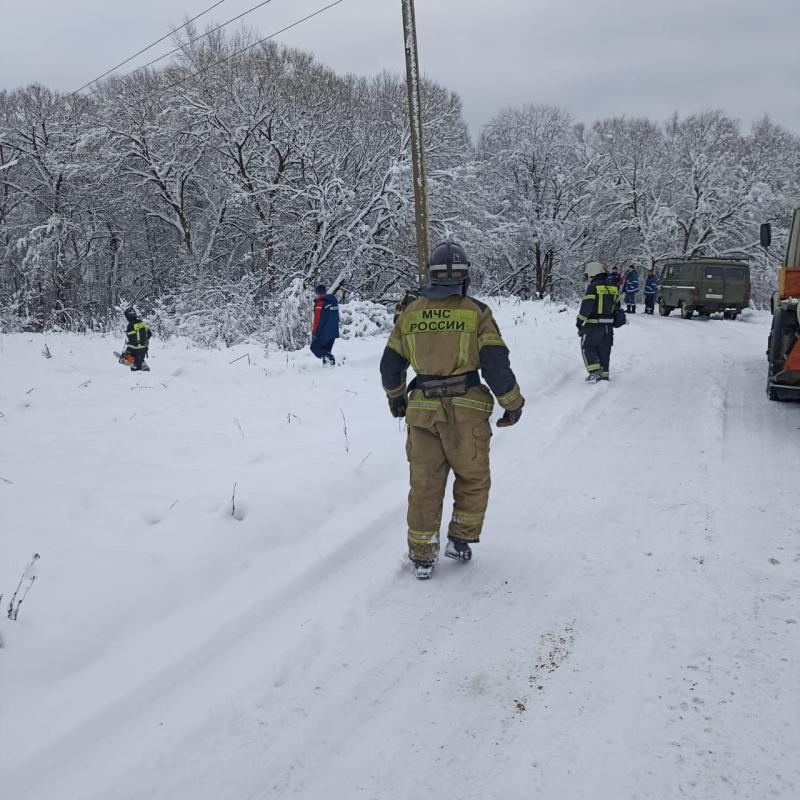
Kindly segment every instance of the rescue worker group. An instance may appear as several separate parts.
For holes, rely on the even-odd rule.
[[[509,351],[488,306],[468,295],[470,263],[462,246],[449,240],[435,247],[428,261],[428,287],[420,293],[409,292],[397,308],[395,323],[380,362],[381,379],[392,417],[405,418],[407,430],[406,451],[411,473],[407,517],[408,554],[417,579],[430,579],[439,555],[442,511],[449,472],[454,472],[453,503],[444,556],[464,562],[472,559],[472,546],[480,541],[490,488],[490,422],[495,398],[504,411],[496,427],[507,428],[519,422],[525,401],[510,364]],[[633,265],[622,275],[616,266],[609,272],[600,261],[592,261],[585,266],[586,289],[576,320],[588,382],[609,381],[614,329],[627,324],[626,313],[635,313],[640,276]],[[326,365],[336,364],[332,350],[339,333],[339,303],[323,284],[315,287],[311,352]],[[150,370],[146,363],[151,331],[132,306],[125,311],[127,346],[121,360],[134,371]],[[658,281],[651,269],[645,283],[645,313],[653,315]],[[416,375],[407,383],[407,368],[411,367]],[[626,310],[620,305],[624,294]]]

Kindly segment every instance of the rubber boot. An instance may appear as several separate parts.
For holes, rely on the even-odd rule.
[[[459,540],[448,539],[444,554],[446,557],[466,561],[471,560],[472,552],[469,543]]]

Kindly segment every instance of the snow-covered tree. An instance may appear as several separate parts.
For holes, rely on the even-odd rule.
[[[417,282],[409,133],[404,81],[388,72],[372,78],[339,76],[306,53],[269,42],[257,44],[253,32],[213,33],[199,40],[189,25],[172,64],[103,80],[88,97],[63,96],[38,85],[0,93],[0,323],[5,328],[59,326],[80,329],[108,324],[122,301],[139,303],[165,333],[182,330],[205,342],[233,342],[257,332],[292,348],[305,343],[312,285],[321,282],[349,297],[388,301]],[[603,119],[587,130],[559,108],[533,105],[502,111],[486,127],[473,147],[458,96],[430,80],[422,81],[422,114],[426,145],[431,244],[449,235],[463,242],[471,256],[476,290],[539,297],[571,297],[581,290],[583,266],[589,258],[648,266],[670,256],[742,255],[752,264],[754,299],[763,304],[771,293],[790,210],[800,196],[800,139],[764,118],[745,135],[736,122],[717,110],[660,123],[634,118]],[[767,253],[758,245],[758,225],[772,221],[776,245]]]
[[[486,126],[478,144],[479,178],[488,192],[486,265],[497,290],[540,297],[573,289],[574,264],[584,261],[593,224],[587,212],[590,196],[583,129],[560,109],[543,106],[528,106],[521,109],[507,109]]]

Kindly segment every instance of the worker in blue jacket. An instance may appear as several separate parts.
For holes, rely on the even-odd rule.
[[[636,313],[636,295],[639,289],[639,275],[634,265],[630,265],[626,271],[623,291],[625,296],[626,310],[629,313]]]
[[[313,354],[322,360],[323,364],[335,365],[335,359],[331,351],[335,341],[339,336],[339,309],[338,302],[334,295],[328,294],[326,286],[320,284],[315,287],[315,296],[312,326],[312,339],[310,347]]]
[[[653,269],[652,268],[648,270],[645,282],[644,292],[645,296],[645,314],[655,315],[654,314],[655,303],[658,289],[658,279]]]

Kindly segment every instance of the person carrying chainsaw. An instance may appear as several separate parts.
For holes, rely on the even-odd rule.
[[[123,312],[128,324],[126,330],[127,344],[120,360],[130,364],[131,371],[149,371],[150,367],[146,364],[145,359],[148,353],[149,341],[152,335],[149,326],[139,318],[135,309],[132,305]]]
[[[429,285],[421,297],[400,310],[380,364],[382,382],[392,416],[407,418],[407,457],[410,464],[410,490],[407,515],[409,556],[418,579],[430,578],[438,553],[443,502],[449,471],[454,471],[453,504],[445,556],[466,561],[472,558],[471,544],[479,542],[489,497],[490,481],[489,454],[494,393],[505,412],[497,427],[513,426],[521,417],[524,400],[509,362],[509,352],[488,306],[468,296],[470,263],[462,246],[450,241],[438,245],[429,258]],[[410,364],[417,375],[407,388],[406,371]]]

